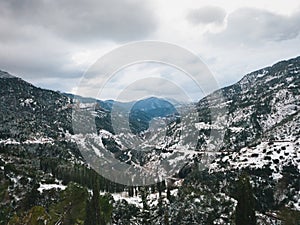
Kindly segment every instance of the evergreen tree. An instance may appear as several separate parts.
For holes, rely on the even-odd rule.
[[[134,193],[134,189],[133,186],[129,186],[128,189],[128,195],[129,197],[133,197]]]
[[[93,195],[90,201],[87,202],[86,211],[86,218],[84,224],[85,225],[102,225],[101,217],[100,212],[99,190],[97,186],[98,185],[94,185],[93,190]]]
[[[143,224],[149,224],[150,220],[150,217],[149,206],[147,202],[148,191],[146,187],[142,187],[141,190],[141,195],[143,206]]]
[[[111,201],[113,201],[113,199],[112,195],[108,194],[105,195],[100,197],[100,209],[101,223],[104,224],[109,224],[111,221],[112,217],[113,205],[112,206]]]
[[[100,209],[99,198],[99,190],[98,188],[94,188],[93,191],[93,196],[91,200],[92,209],[93,213],[93,216],[95,221],[95,225],[101,225]]]
[[[165,207],[164,218],[164,225],[169,225],[170,223],[169,224],[169,219],[168,206]]]
[[[26,193],[25,197],[22,204],[25,211],[29,210],[30,209],[37,204],[37,201],[39,197],[39,193],[37,189],[39,188],[39,185],[35,179],[34,178],[32,187],[30,191]]]
[[[239,180],[237,186],[237,200],[238,202],[236,208],[236,225],[256,225],[255,208],[255,201],[250,182],[249,178],[246,174],[242,174],[239,178]]]
[[[170,189],[171,188],[167,187],[167,198],[170,202],[171,198],[171,194]]]
[[[84,223],[84,225],[93,225],[94,221],[93,221],[94,219],[92,214],[93,214],[92,210],[91,201],[89,200],[87,200],[86,207],[86,217]]]

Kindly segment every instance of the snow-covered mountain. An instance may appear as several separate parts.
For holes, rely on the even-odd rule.
[[[1,71],[0,84],[0,96],[1,100],[0,119],[1,124],[0,133],[0,138],[2,141],[6,139],[12,139],[18,142],[23,142],[27,140],[31,140],[43,138],[50,139],[57,139],[63,136],[64,133],[71,130],[71,100],[58,92],[38,88],[28,83],[21,79]]]
[[[146,165],[165,158],[169,150],[175,150],[177,157],[174,152],[170,157],[179,159],[183,157],[188,158],[192,161],[198,155],[197,151],[201,152],[208,151],[228,153],[232,156],[242,151],[248,151],[247,148],[256,149],[262,149],[261,145],[272,146],[273,145],[263,144],[272,141],[276,143],[285,143],[292,148],[288,157],[278,156],[281,163],[292,163],[297,166],[299,158],[298,152],[299,148],[297,144],[299,141],[299,124],[298,119],[300,107],[300,95],[299,90],[300,75],[299,77],[300,57],[280,62],[270,67],[265,68],[246,75],[240,81],[235,84],[217,91],[199,101],[196,105],[190,105],[191,108],[195,108],[198,113],[198,121],[193,121],[195,124],[192,130],[191,124],[184,124],[182,115],[177,116],[178,119],[169,121],[165,129],[159,130],[144,142],[139,142],[138,149],[134,149],[136,139],[134,135],[126,134],[126,132],[110,135],[110,144],[115,145],[119,149],[118,156],[121,154],[131,155],[131,159],[135,161],[135,150],[147,148],[147,153],[143,154],[145,159],[140,160]],[[147,101],[141,101],[135,104],[140,106],[139,111],[133,118],[148,122],[147,118],[143,119],[143,109],[147,110],[152,108],[161,111],[159,107],[154,104],[153,100],[149,99],[153,104],[143,104]],[[270,157],[263,154],[259,157],[265,158],[265,161],[261,160],[256,160],[246,165],[259,166],[265,165],[276,159],[268,160]],[[197,142],[195,151],[191,151],[192,142]],[[252,154],[250,149],[250,152],[246,154],[250,159]],[[272,150],[272,147],[266,147],[267,149]],[[166,150],[166,154],[160,150]],[[253,165],[256,161],[259,165]],[[184,150],[184,152],[176,151],[177,150]],[[253,155],[257,154],[255,149]],[[174,111],[172,107],[170,112]],[[239,163],[236,167],[240,167]]]
[[[154,210],[147,209],[154,224],[162,223],[161,209],[168,206],[167,214],[171,221],[187,224],[192,221],[202,224],[212,221],[216,224],[231,224],[236,204],[233,186],[239,174],[246,171],[250,177],[257,203],[256,210],[261,220],[271,220],[283,214],[277,214],[270,217],[265,212],[281,210],[283,206],[299,212],[300,206],[300,128],[300,56],[245,75],[239,82],[216,91],[197,102],[186,105],[174,104],[170,101],[157,98],[150,98],[128,104],[111,101],[103,101],[41,89],[0,70],[0,99],[1,103],[0,116],[1,125],[0,130],[0,196],[5,196],[0,207],[0,223],[11,219],[15,210],[21,209],[31,190],[45,191],[34,204],[52,208],[46,198],[53,198],[56,202],[61,198],[50,192],[53,186],[65,189],[68,182],[73,181],[91,189],[96,180],[99,183],[103,192],[123,192],[131,189],[126,186],[117,184],[108,180],[118,181],[120,177],[126,179],[132,175],[136,176],[128,180],[128,184],[139,184],[138,179],[149,174],[150,181],[161,181],[167,177],[173,189],[171,193],[162,192],[162,202],[153,196],[157,195],[156,188],[152,188],[153,193],[148,200],[143,200],[142,195],[134,198],[148,203]],[[122,201],[119,194],[115,194],[120,201],[115,202],[114,218],[124,218],[118,210],[133,209],[129,212],[139,221],[140,211],[129,204],[135,200],[128,196]],[[97,169],[97,162],[102,177],[95,173],[90,167]],[[112,174],[111,169],[123,172]],[[86,176],[93,177],[92,182]],[[104,174],[105,169],[110,173]]]
[[[222,107],[226,107],[228,112],[226,116],[225,139],[224,148],[239,148],[253,143],[256,139],[260,139],[269,131],[295,116],[299,111],[300,94],[299,87],[300,78],[299,74],[300,70],[300,57],[290,60],[277,63],[273,66],[262,69],[246,75],[240,81],[233,85],[222,89],[216,92],[222,92],[225,101],[223,102]],[[199,113],[203,112],[207,108],[206,101],[210,96],[199,101]],[[211,102],[209,107],[221,107]],[[217,116],[222,117],[222,115]]]

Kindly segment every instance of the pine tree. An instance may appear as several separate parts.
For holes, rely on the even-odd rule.
[[[90,201],[87,202],[86,209],[86,218],[84,224],[85,225],[102,225],[103,223],[101,220],[100,205],[99,198],[100,198],[99,194],[99,190],[97,186],[98,185],[94,185],[93,190],[93,195]]]
[[[171,188],[167,187],[167,198],[170,202],[171,198],[171,194],[170,189]]]
[[[170,223],[169,222],[169,218],[168,207],[166,206],[164,214],[164,225],[169,225]]]
[[[150,219],[149,206],[147,202],[148,191],[146,187],[142,187],[141,190],[141,195],[143,206],[143,222],[141,223],[145,224],[149,224],[150,220],[149,222]]]
[[[94,223],[93,213],[92,209],[91,202],[90,200],[87,200],[86,207],[86,216],[85,218],[84,225],[93,225]]]
[[[128,189],[128,195],[129,197],[133,197],[134,193],[134,191],[133,186],[129,186]]]
[[[33,185],[30,191],[27,193],[26,194],[22,204],[24,208],[25,212],[26,211],[30,209],[34,206],[36,205],[39,195],[39,193],[37,189],[39,188],[39,185],[35,179],[33,181]]]
[[[256,225],[255,208],[255,201],[250,182],[249,178],[246,174],[242,174],[239,179],[237,186],[237,200],[238,202],[236,208],[236,225]]]

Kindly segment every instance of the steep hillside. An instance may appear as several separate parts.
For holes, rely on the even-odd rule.
[[[171,101],[155,98],[129,103],[120,103],[112,101],[103,101],[41,89],[0,70],[0,99],[1,103],[0,116],[0,224],[26,224],[29,220],[33,225],[39,221],[44,224],[82,224],[94,213],[92,205],[101,209],[101,220],[115,224],[234,224],[236,211],[240,206],[241,197],[249,196],[242,201],[248,201],[257,218],[257,224],[272,224],[288,220],[287,224],[297,224],[299,220],[300,200],[300,92],[300,56],[248,74],[235,84],[216,91],[195,104],[174,106]],[[155,182],[142,185],[148,179]],[[112,181],[122,181],[120,185]]]
[[[291,116],[298,113],[300,109],[300,57],[290,60],[277,63],[274,65],[251,73],[246,75],[238,82],[232,86],[226,87],[203,99],[198,104],[198,110],[200,114],[200,121],[209,122],[210,117],[207,118],[206,112],[209,112],[209,108],[217,108],[216,112],[220,111],[224,108],[228,111],[227,115],[219,114],[217,120],[226,121],[224,128],[225,136],[223,147],[225,149],[237,149],[246,146],[263,137],[264,134],[287,120]],[[217,101],[218,105],[214,104],[214,95],[218,95],[220,91],[224,99]],[[205,144],[205,138],[201,144]],[[221,100],[223,104],[219,104]]]
[[[0,117],[1,126],[0,131],[0,139],[6,139],[10,138],[21,142],[39,139],[55,139],[62,136],[66,131],[72,131],[71,122],[71,100],[57,92],[38,88],[30,84],[19,78],[13,76],[1,71],[0,82],[0,99],[1,102]]]

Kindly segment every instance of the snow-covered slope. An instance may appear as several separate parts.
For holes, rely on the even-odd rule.
[[[0,212],[2,216],[8,213],[3,209],[10,207],[12,211],[20,207],[23,197],[33,189],[41,191],[50,193],[53,188],[64,189],[65,185],[55,179],[62,180],[66,183],[72,180],[91,187],[87,174],[98,180],[104,190],[123,192],[127,188],[110,183],[114,175],[127,179],[129,184],[141,184],[136,181],[152,173],[157,182],[169,177],[170,186],[176,186],[169,198],[173,201],[166,199],[167,192],[163,192],[163,203],[169,205],[168,214],[174,221],[200,221],[204,224],[213,216],[216,224],[227,224],[232,220],[236,201],[231,194],[231,184],[235,182],[237,175],[244,171],[249,172],[261,212],[286,206],[299,211],[300,137],[300,56],[248,74],[235,84],[221,89],[202,99],[196,104],[184,105],[176,104],[176,113],[170,104],[157,104],[156,99],[152,99],[153,104],[141,106],[138,111],[154,111],[159,108],[160,112],[166,112],[166,117],[155,113],[151,116],[138,114],[133,121],[151,122],[147,130],[141,129],[136,133],[123,127],[124,114],[120,113],[112,117],[112,102],[103,102],[93,99],[86,99],[79,96],[71,96],[48,90],[43,90],[5,72],[0,71],[0,99],[1,103],[0,116],[0,173],[1,179],[0,186],[9,200],[4,201]],[[129,207],[121,199],[125,200],[141,208],[141,196],[124,198],[118,194],[114,194],[115,200],[121,200],[114,205],[122,211]],[[154,208],[152,212],[156,222],[161,223],[163,217],[157,215],[160,204],[157,198],[159,193],[155,192],[149,195],[149,205]],[[101,169],[100,174],[109,179],[98,178],[92,169],[93,162]],[[175,180],[179,180],[183,183],[182,187],[177,187]],[[74,131],[74,121],[80,129]],[[121,166],[118,174],[111,173]],[[109,173],[103,175],[105,168]]]

